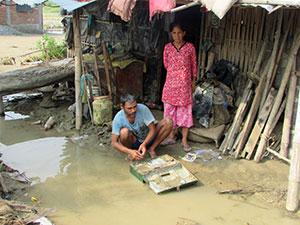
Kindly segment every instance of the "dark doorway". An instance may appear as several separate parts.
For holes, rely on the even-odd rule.
[[[198,56],[199,45],[200,31],[202,14],[200,10],[200,6],[195,6],[190,8],[189,8],[175,13],[174,21],[170,21],[172,22],[176,21],[183,25],[184,29],[185,27],[186,33],[185,40],[194,44],[196,51],[196,52]],[[162,67],[162,71],[161,75],[162,75],[160,82],[160,99],[161,99],[163,87],[165,82],[166,76],[166,71],[164,67]],[[166,43],[170,41],[169,39]]]

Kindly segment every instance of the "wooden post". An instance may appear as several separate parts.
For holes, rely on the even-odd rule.
[[[294,62],[294,60],[300,46],[300,30],[297,31],[295,35],[289,55],[288,60],[287,66],[286,66],[284,74],[282,78],[279,90],[274,102],[271,112],[266,125],[261,139],[259,143],[255,157],[255,162],[259,162],[264,152],[264,150],[266,143],[266,139],[270,134],[270,129],[272,125],[274,119],[277,113],[281,103],[287,83],[290,77],[292,66]]]
[[[287,197],[286,205],[286,209],[289,211],[296,211],[298,208],[299,204],[299,200],[300,180],[300,101],[299,103],[300,97],[300,92],[298,92],[298,101],[297,112],[295,122],[295,129],[292,146],[291,165],[290,163],[289,179]]]
[[[290,81],[288,93],[287,103],[286,106],[284,120],[282,131],[282,135],[280,153],[281,155],[288,158],[288,151],[290,140],[290,133],[292,117],[293,112],[294,102],[296,92],[296,88],[297,78],[295,75],[292,75]]]
[[[73,24],[74,36],[75,56],[75,80],[74,78],[75,84],[75,95],[76,115],[76,128],[78,131],[81,127],[82,123],[82,103],[80,93],[80,79],[82,71],[82,56],[80,28],[80,22],[79,18],[80,14],[78,10],[74,10],[76,11],[73,11]]]
[[[3,97],[4,96],[0,95],[0,117],[4,116],[5,114],[4,106],[3,101]]]

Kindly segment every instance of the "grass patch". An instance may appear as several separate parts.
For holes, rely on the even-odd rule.
[[[55,28],[61,28],[63,27],[61,23],[61,21],[63,18],[60,14],[60,7],[57,5],[56,5],[50,1],[48,1],[44,4],[43,9],[43,17],[44,29]]]

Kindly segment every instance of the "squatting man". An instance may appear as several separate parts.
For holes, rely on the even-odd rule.
[[[112,126],[112,130],[111,145],[116,149],[121,152],[128,154],[129,159],[134,160],[142,160],[147,152],[149,153],[151,158],[154,158],[156,155],[156,149],[159,144],[169,135],[172,130],[173,124],[170,119],[164,119],[158,122],[155,119],[148,107],[143,104],[138,104],[134,95],[126,94],[120,98],[121,105],[121,109],[115,116],[113,120]]]

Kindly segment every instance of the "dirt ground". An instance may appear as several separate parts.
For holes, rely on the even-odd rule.
[[[283,162],[276,159],[270,159],[258,164],[252,161],[242,160],[235,160],[228,156],[222,156],[222,160],[218,160],[206,162],[189,163],[182,161],[185,166],[194,174],[198,177],[202,184],[210,186],[220,191],[225,191],[229,189],[230,197],[242,201],[250,202],[254,199],[267,203],[272,207],[284,209],[285,205],[288,180],[289,166]],[[63,135],[65,135],[69,132],[75,132],[74,127],[74,119],[67,108],[73,101],[58,101],[59,105],[57,108],[45,109],[39,107],[40,97],[33,100],[22,100],[17,104],[13,103],[9,104],[7,109],[18,112],[30,115],[33,121],[41,120],[43,124],[47,118],[51,115],[55,116],[57,121],[55,129]],[[33,36],[0,36],[0,58],[5,57],[13,57],[18,58],[22,55],[30,52],[36,50],[36,42],[42,37],[38,35]],[[86,120],[81,133],[83,134],[96,135],[98,141],[109,146],[109,139],[110,135],[109,131],[109,127],[105,127],[104,133],[102,127],[91,126]],[[23,67],[20,64],[5,66],[0,64],[0,73],[6,71]],[[183,155],[180,145],[176,143],[175,148],[175,153],[173,149],[171,154]],[[215,148],[211,145],[193,144],[195,148],[200,149]],[[292,216],[300,218],[299,212]],[[59,39],[62,39],[62,36],[55,36]],[[232,194],[237,190],[238,194]]]

